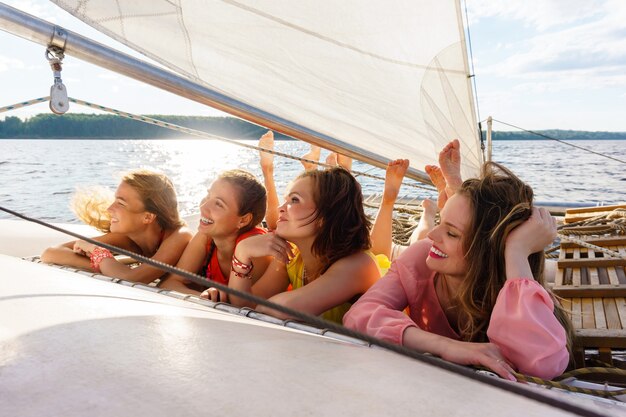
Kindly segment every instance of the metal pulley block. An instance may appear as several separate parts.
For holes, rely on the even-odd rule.
[[[69,103],[67,90],[61,79],[61,73],[62,69],[61,62],[64,56],[63,51],[56,47],[50,46],[46,51],[46,57],[52,69],[54,78],[54,83],[51,87],[50,92],[50,99],[49,106],[51,111],[56,114],[63,114],[69,110]]]
[[[62,82],[57,83],[55,79],[55,83],[51,86],[50,93],[50,99],[49,106],[51,111],[56,114],[64,114],[69,108],[69,102],[66,88]]]

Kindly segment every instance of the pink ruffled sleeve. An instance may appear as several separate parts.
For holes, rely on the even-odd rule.
[[[396,344],[402,344],[403,333],[408,327],[417,326],[402,310],[408,305],[408,296],[401,278],[410,275],[403,264],[396,261],[384,277],[379,280],[360,298],[344,316],[343,323],[347,327]]]
[[[503,355],[522,373],[546,379],[551,379],[563,373],[569,363],[569,355],[566,345],[566,332],[553,313],[554,307],[552,299],[543,287],[533,279],[521,278],[507,281],[498,296],[491,318],[487,334],[489,340],[500,348]]]

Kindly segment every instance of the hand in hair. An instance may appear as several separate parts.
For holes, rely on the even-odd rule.
[[[531,216],[525,221],[510,232],[506,240],[506,249],[518,251],[522,254],[527,256],[533,253],[541,251],[555,239],[557,231],[556,223],[556,219],[550,215],[549,211],[545,208],[533,207]]]
[[[555,239],[556,235],[556,220],[552,217],[547,209],[534,207],[531,216],[525,221],[510,232],[506,239],[505,248],[505,255],[506,273],[507,279],[522,278],[532,278],[533,274],[528,259],[529,255],[541,251]]]

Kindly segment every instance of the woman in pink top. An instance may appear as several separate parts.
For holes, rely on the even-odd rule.
[[[441,222],[428,233],[428,238],[412,245],[392,265],[388,273],[366,292],[344,317],[344,325],[382,339],[436,355],[455,363],[488,367],[503,377],[514,380],[513,371],[549,379],[561,374],[570,361],[571,325],[563,310],[543,285],[543,248],[552,241],[556,233],[555,221],[546,210],[532,207],[533,191],[506,168],[494,163],[486,163],[480,178],[467,180],[449,197],[441,212]],[[458,141],[450,151],[458,153]],[[407,306],[409,310],[408,317],[403,311]]]

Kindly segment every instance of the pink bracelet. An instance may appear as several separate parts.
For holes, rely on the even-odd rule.
[[[100,272],[100,265],[103,260],[109,258],[113,258],[112,253],[107,249],[96,246],[92,252],[91,251],[90,260],[91,268],[96,272]]]

